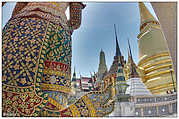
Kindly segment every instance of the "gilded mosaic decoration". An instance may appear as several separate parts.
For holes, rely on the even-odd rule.
[[[114,101],[111,100],[111,85],[102,92],[92,92],[83,96],[73,104],[67,107],[68,102],[67,97],[71,92],[71,35],[74,29],[77,29],[81,23],[81,11],[85,6],[81,3],[18,3],[17,4],[13,12],[12,17],[3,29],[2,37],[3,35],[2,46],[2,83],[3,87],[2,93],[3,103],[2,108],[3,112],[3,116],[40,116],[85,117],[92,117],[103,116],[111,112],[114,107]],[[61,11],[65,11],[68,5],[70,5],[71,22],[66,20],[63,13],[58,16]]]

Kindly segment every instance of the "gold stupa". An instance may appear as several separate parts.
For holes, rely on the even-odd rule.
[[[140,32],[138,36],[139,58],[138,68],[140,69],[140,74],[144,83],[151,92],[153,94],[166,94],[167,91],[172,90],[176,89],[176,78],[175,78],[172,66],[172,61],[167,44],[166,40],[162,31],[159,23],[152,15],[148,10],[144,4],[145,3],[140,2],[139,4],[141,24],[140,25]]]

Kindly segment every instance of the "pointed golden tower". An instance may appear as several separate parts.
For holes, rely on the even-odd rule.
[[[140,16],[141,19],[140,20],[141,25],[144,25],[144,23],[152,22],[153,21],[157,22],[157,21],[153,16],[148,10],[144,4],[143,2],[139,2]]]
[[[152,15],[148,10],[144,4],[140,2],[139,5],[141,21],[140,28],[140,33],[138,36],[139,57],[139,61],[138,66],[143,70],[142,73],[143,74],[142,79],[145,84],[150,91],[154,94],[164,94],[169,90],[175,90],[176,84],[176,80],[172,68],[169,68],[172,66],[172,62],[166,40],[162,31],[159,23]]]

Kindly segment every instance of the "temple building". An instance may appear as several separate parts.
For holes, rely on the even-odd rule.
[[[94,74],[93,78],[95,79],[94,84],[95,91],[96,90],[100,90],[101,87],[102,89],[102,84],[104,83],[103,79],[104,77],[107,73],[108,72],[106,64],[105,55],[104,51],[101,49],[100,54],[98,72],[95,74]]]
[[[116,91],[115,92],[115,97],[114,95],[113,100],[115,100],[115,106],[114,110],[109,116],[115,117],[126,116],[131,116],[133,115],[133,111],[131,114],[129,111],[126,110],[130,109],[131,111],[131,106],[134,106],[129,103],[131,102],[128,102],[128,98],[131,96],[128,94],[126,96],[126,89],[127,89],[129,85],[126,82],[124,74],[124,72],[120,59],[117,66],[118,69],[116,73],[116,77],[115,81],[116,81],[115,87]],[[127,107],[126,105],[127,102]]]
[[[141,69],[142,73],[140,73],[143,83],[145,84],[152,94],[166,94],[167,91],[172,90],[176,91],[176,79],[173,71],[172,64],[171,55],[170,57],[169,51],[166,40],[162,31],[159,23],[152,15],[148,10],[144,4],[144,3],[139,2],[140,16],[140,22],[141,20],[140,27],[140,34],[138,35],[139,59],[138,67]]]
[[[100,61],[97,74],[97,78],[100,80],[102,80],[103,77],[106,72],[107,74],[107,68],[106,64],[105,55],[104,51],[101,49],[100,56]]]
[[[76,79],[77,89],[81,91],[82,87],[81,84],[81,80],[82,79],[78,78]]]
[[[84,92],[82,93],[87,92],[94,91],[95,90],[94,85],[96,80],[94,76],[91,75],[91,77],[85,77],[80,75],[80,78],[77,78],[76,75],[75,68],[73,74],[73,75],[71,83],[71,87],[73,87],[71,89],[72,95],[79,95],[77,94],[82,92]],[[76,96],[78,97],[80,96]]]
[[[132,54],[130,46],[129,39],[128,37],[128,47],[129,45],[128,52],[128,62],[124,64],[124,73],[126,81],[129,80],[130,72],[131,67],[133,62],[132,59],[133,61]],[[136,65],[132,65],[135,66],[136,72],[138,72],[140,74],[141,73],[139,69]]]
[[[142,81],[139,75],[139,74],[136,69],[136,65],[133,60],[131,51],[130,44],[129,45],[128,61],[130,65],[129,76],[128,75],[129,79],[128,78],[127,83],[129,86],[127,89],[126,94],[130,94],[132,96],[139,96],[152,95],[151,92],[150,92]],[[128,42],[129,44],[129,39]]]
[[[108,72],[104,77],[104,88],[106,87],[111,83],[113,84],[112,95],[114,98],[116,94],[116,87],[115,89],[116,84],[116,80],[118,79],[116,79],[118,71],[118,64],[120,63],[122,67],[124,66],[125,62],[124,58],[121,53],[118,42],[116,31],[116,27],[114,25],[115,31],[116,45],[116,53],[114,57],[114,59],[109,71]]]
[[[95,90],[94,89],[94,85],[93,84],[92,77],[82,77],[80,78],[81,80],[81,85],[82,89],[81,87],[82,91],[86,92]]]

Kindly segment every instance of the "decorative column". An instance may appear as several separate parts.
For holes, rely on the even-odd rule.
[[[156,106],[157,116],[159,116],[159,111],[158,106]]]
[[[172,107],[172,103],[171,103],[169,104],[168,105],[169,113],[172,113],[173,112]]]
[[[144,115],[144,111],[142,106],[141,108],[141,115],[143,118]]]

